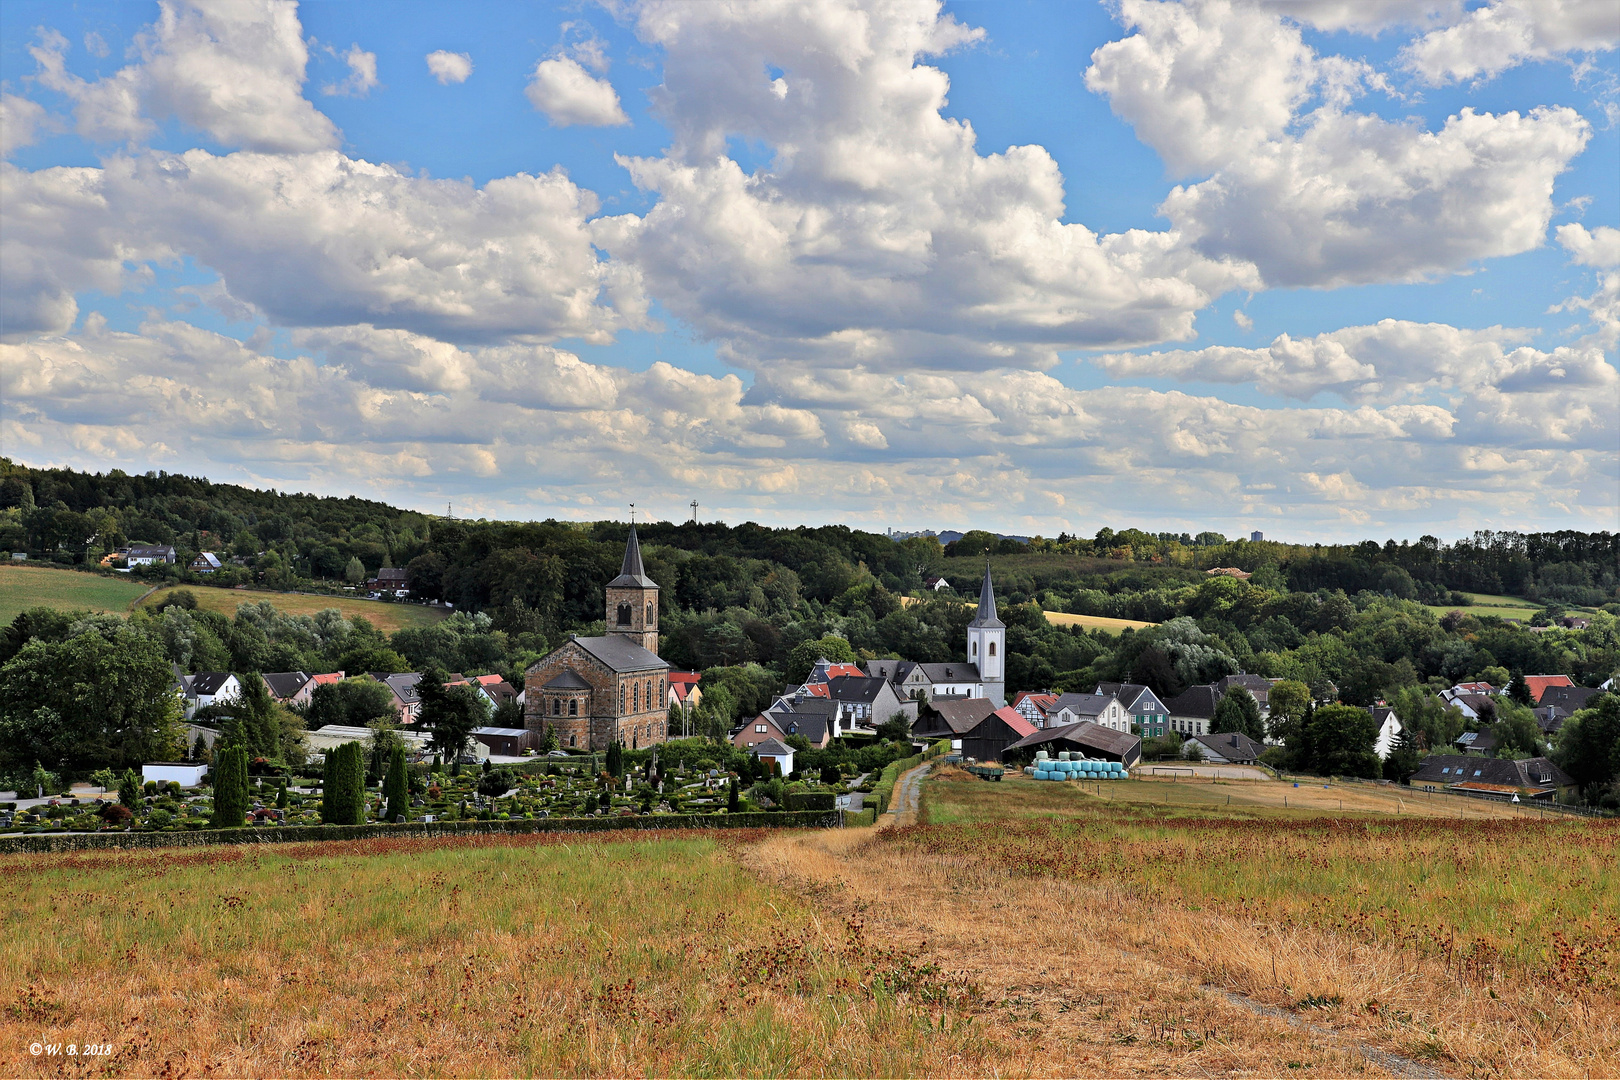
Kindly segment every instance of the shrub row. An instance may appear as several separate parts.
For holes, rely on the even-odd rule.
[[[0,853],[52,853],[97,850],[194,847],[248,843],[293,843],[380,838],[452,836],[497,833],[584,832],[631,830],[800,827],[833,828],[841,824],[838,811],[807,810],[801,811],[718,814],[697,814],[587,818],[561,818],[391,824],[282,826],[182,832],[59,833],[0,837]]]

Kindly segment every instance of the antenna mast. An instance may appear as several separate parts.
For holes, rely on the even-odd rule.
[[[692,513],[691,523],[695,524],[698,523],[698,516],[699,502],[695,499],[691,502],[690,506]]]

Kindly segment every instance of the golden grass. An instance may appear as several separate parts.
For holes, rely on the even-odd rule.
[[[1119,953],[1202,985],[1296,1012],[1341,1035],[1340,1045],[1363,1044],[1468,1073],[1608,1076],[1620,1071],[1620,823],[1571,820],[1472,820],[1346,812],[1329,807],[1285,811],[1263,804],[1198,807],[1189,792],[1221,792],[1222,785],[1184,785],[1168,809],[1147,799],[1104,801],[1073,786],[1020,779],[995,784],[925,783],[925,826],[889,830],[842,871],[848,882],[880,878],[943,933],[967,941],[974,927],[958,925],[975,906],[994,923],[1020,910],[1047,912],[1031,965],[1064,968],[1034,981],[1050,996],[1075,985],[1094,997]],[[969,965],[992,997],[998,984],[991,969]],[[1244,1067],[1275,1071],[1256,1043]],[[1076,1072],[1100,1071],[1083,1058],[1064,1065]],[[1173,785],[1139,783],[1137,791]]]
[[[1050,624],[1061,626],[1079,626],[1089,629],[1099,629],[1112,634],[1117,634],[1127,628],[1142,629],[1158,625],[1152,622],[1049,611],[1042,611]],[[909,596],[900,596],[901,606],[909,606],[921,602],[918,598]],[[963,606],[974,606],[973,602],[964,602]]]
[[[148,585],[123,577],[107,577],[91,573],[65,569],[3,564],[0,568],[0,625],[8,624],[23,610],[40,606],[63,610],[83,610],[120,613],[147,591]]]
[[[994,1071],[1000,1054],[971,1024],[950,1023],[953,1002],[972,1000],[972,991],[841,918],[746,873],[727,848],[758,837],[727,833],[695,837],[516,837],[445,841],[362,841],[282,848],[2,857],[0,1040],[11,1074],[185,1075],[892,1075]],[[32,1058],[24,1048],[33,1042],[111,1043],[112,1058]]]
[[[939,824],[971,823],[1003,819],[1089,816],[1111,805],[1145,808],[1160,812],[1201,815],[1213,811],[1258,819],[1286,821],[1330,814],[1459,819],[1540,819],[1536,808],[1443,795],[1432,796],[1402,787],[1301,781],[1298,788],[1290,782],[1158,777],[1117,781],[1061,782],[1038,781],[1011,771],[999,782],[965,786],[948,800],[931,800],[929,821]]]
[[[267,600],[282,613],[293,615],[313,615],[323,610],[336,608],[349,618],[363,616],[384,633],[391,634],[403,628],[430,625],[449,615],[449,609],[410,604],[388,603],[345,597],[218,588],[187,583],[158,591],[144,601],[145,606],[154,607],[162,603],[163,597],[174,588],[188,589],[197,599],[199,608],[234,617],[239,605]]]

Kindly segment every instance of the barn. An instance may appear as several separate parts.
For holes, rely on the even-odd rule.
[[[1139,763],[1141,755],[1141,738],[1135,735],[1110,729],[1089,721],[1082,721],[1074,724],[1038,730],[1006,747],[1008,753],[1022,751],[1032,758],[1037,750],[1045,750],[1054,756],[1061,751],[1078,752],[1091,759],[1117,761],[1129,768]]]

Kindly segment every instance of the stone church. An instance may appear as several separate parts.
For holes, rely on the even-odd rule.
[[[607,584],[605,592],[607,634],[598,638],[574,636],[525,672],[525,727],[537,741],[548,724],[556,731],[562,747],[602,751],[615,741],[632,749],[663,742],[667,738],[668,664],[657,655],[659,586],[645,574],[636,531],[632,523],[620,574]]]

